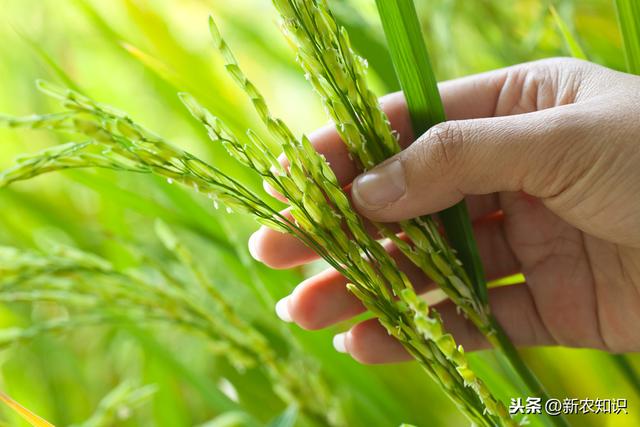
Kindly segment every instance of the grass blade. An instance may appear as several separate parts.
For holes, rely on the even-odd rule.
[[[5,394],[0,392],[0,401],[1,401],[17,413],[32,426],[37,427],[54,427],[52,424],[28,410]]]
[[[635,74],[640,74],[640,3],[636,0],[616,0],[615,3],[619,26],[622,36],[624,49],[628,72]]]
[[[80,93],[84,93],[80,87],[67,73],[38,42],[26,34],[19,31],[17,31],[18,34],[23,40],[48,67],[55,76],[66,86]]]
[[[580,59],[587,60],[587,57],[576,38],[572,33],[569,27],[565,21],[560,15],[554,6],[550,4],[549,9],[551,14],[566,44],[568,50],[572,57]]]

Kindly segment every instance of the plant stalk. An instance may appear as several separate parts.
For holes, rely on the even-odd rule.
[[[487,339],[491,343],[493,347],[499,349],[505,356],[513,369],[526,386],[529,392],[534,396],[540,397],[546,401],[549,397],[544,387],[532,371],[526,364],[519,354],[513,343],[508,337],[504,330],[493,316],[491,319],[493,334],[486,335]]]

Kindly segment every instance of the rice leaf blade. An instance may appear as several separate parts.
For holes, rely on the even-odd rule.
[[[569,27],[565,21],[560,15],[555,7],[552,4],[549,8],[551,14],[557,27],[563,38],[568,50],[572,57],[580,59],[587,60],[587,56],[580,45],[580,44],[576,38],[572,33]]]
[[[6,405],[12,409],[31,425],[35,427],[54,427],[52,424],[40,417],[30,411],[15,401],[5,394],[0,392],[0,400]]]
[[[376,0],[392,58],[400,83],[405,95],[415,135],[421,135],[431,127],[446,120],[444,109],[417,16],[412,0],[400,0],[396,2],[385,0]],[[482,301],[487,303],[487,292],[484,271],[473,233],[465,201],[463,201],[443,211],[439,215],[450,243],[455,250]]]
[[[622,37],[628,72],[635,74],[640,74],[640,3],[636,0],[616,0],[615,2],[618,21]]]

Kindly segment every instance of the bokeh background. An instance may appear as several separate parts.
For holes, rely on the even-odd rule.
[[[164,137],[261,190],[259,181],[228,158],[222,149],[213,145],[181,104],[175,93],[186,90],[196,95],[210,110],[238,129],[261,129],[249,105],[224,73],[207,31],[207,16],[213,13],[242,65],[277,113],[298,132],[310,131],[328,120],[294,60],[294,56],[278,31],[276,15],[269,0],[0,0],[0,113],[21,114],[55,111],[56,105],[35,90],[36,78],[79,87],[96,99],[115,106]],[[175,228],[241,315],[272,335],[290,337],[312,359],[340,402],[349,426],[393,426],[405,422],[423,426],[465,426],[465,421],[414,363],[391,366],[362,366],[332,350],[331,337],[348,325],[311,333],[277,322],[272,305],[319,265],[291,271],[271,271],[249,260],[245,238],[257,227],[250,219],[215,209],[207,198],[153,177],[87,170],[48,175],[0,191],[0,245],[47,252],[60,243],[96,253],[122,268],[137,263],[134,247],[165,263],[174,261],[155,236],[152,224],[158,217]],[[241,373],[209,348],[207,340],[170,325],[103,325],[74,328],[64,333],[40,335],[15,343],[4,332],[68,314],[66,307],[48,303],[4,303],[0,305],[0,390],[58,426],[84,422],[95,413],[101,400],[120,384],[156,385],[155,391],[134,404],[120,406],[104,425],[143,426],[244,426],[244,413],[266,425],[286,410],[259,367]],[[570,54],[549,9],[551,2],[591,60],[622,71],[625,63],[611,0],[557,1],[433,0],[417,2],[438,79],[442,80],[545,57]],[[634,370],[640,368],[640,359],[631,355],[616,357],[592,350],[525,349],[524,356],[555,397],[628,398],[630,414],[616,416],[594,415],[572,419],[579,426],[640,426],[640,396]],[[371,85],[381,94],[398,89],[372,0],[330,0],[330,4],[348,31],[357,50],[369,61]],[[17,155],[63,142],[64,138],[49,132],[0,129],[0,168],[10,167]],[[479,374],[502,399],[521,396],[493,353],[487,352],[471,356]],[[1,407],[0,425],[26,426],[10,409]],[[534,417],[531,425],[544,425]]]

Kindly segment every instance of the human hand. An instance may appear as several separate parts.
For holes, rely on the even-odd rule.
[[[489,297],[492,310],[516,346],[555,345],[598,348],[614,352],[640,351],[640,248],[640,78],[581,61],[566,59],[548,59],[442,83],[440,89],[449,122],[435,126],[415,141],[403,96],[397,92],[380,100],[394,128],[399,134],[404,151],[361,176],[334,128],[329,126],[310,135],[315,148],[326,157],[341,183],[346,186],[353,181],[351,195],[354,206],[364,217],[381,222],[394,222],[442,210],[466,198],[479,248],[488,280],[523,272],[527,283],[490,289]],[[291,295],[277,303],[278,315],[307,329],[323,328],[361,313],[365,308],[346,288],[346,279],[332,269],[303,281]],[[411,359],[399,343],[387,334],[374,318],[355,325],[348,333],[336,335],[335,346],[363,363],[385,363]],[[318,258],[311,250],[289,235],[262,228],[251,237],[250,248],[254,257],[274,268],[288,268],[306,263]],[[448,299],[435,305],[448,329],[468,351],[489,346],[472,324],[456,313],[456,307]],[[424,292],[436,288],[394,245],[385,246],[419,291]]]

